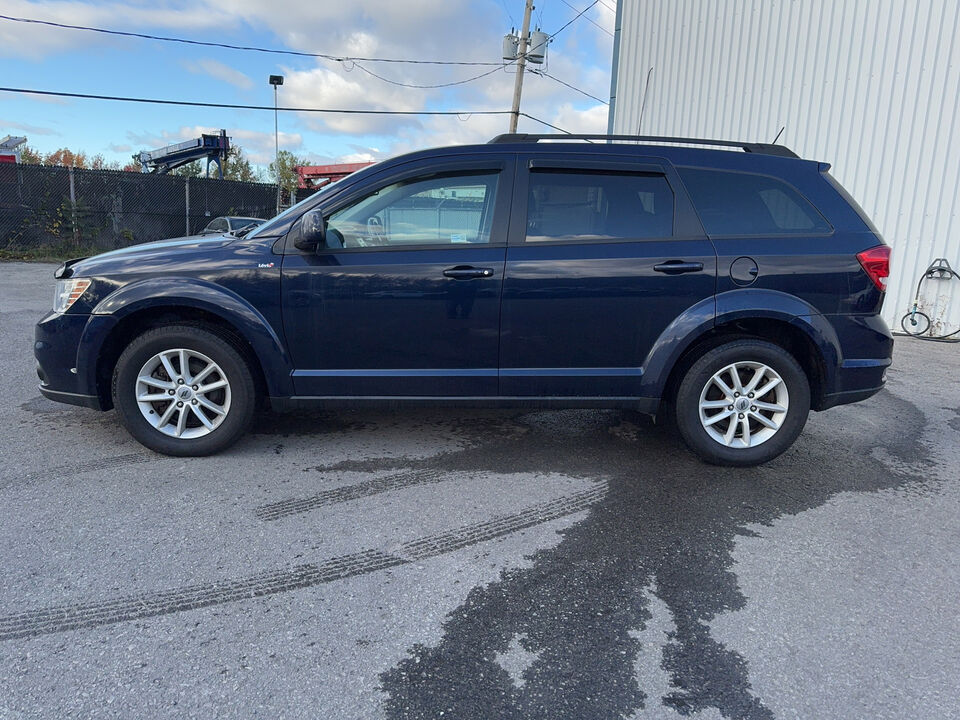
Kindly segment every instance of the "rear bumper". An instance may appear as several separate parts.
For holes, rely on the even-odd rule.
[[[880,391],[885,383],[886,370],[892,364],[893,337],[883,319],[877,315],[863,316],[829,316],[841,345],[842,360],[836,371],[832,387],[827,388],[816,409],[823,410],[839,405],[857,402],[868,398]]]

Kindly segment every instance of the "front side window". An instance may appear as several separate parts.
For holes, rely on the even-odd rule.
[[[211,232],[226,232],[228,228],[227,220],[223,218],[217,218],[209,223],[207,227],[206,226],[206,231]]]
[[[662,175],[642,173],[572,170],[534,170],[530,172],[526,242],[638,239],[670,237],[673,231],[674,197],[670,186]]]
[[[327,220],[327,245],[334,248],[385,247],[489,243],[493,209],[498,177],[498,171],[454,175],[449,174],[403,180],[384,187],[354,203],[333,213]]]
[[[707,233],[716,235],[811,234],[830,232],[830,226],[814,206],[787,184],[769,176],[714,170],[678,168]]]

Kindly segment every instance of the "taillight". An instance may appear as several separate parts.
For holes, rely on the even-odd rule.
[[[886,290],[886,282],[889,275],[889,259],[891,250],[889,246],[885,245],[880,245],[861,252],[857,254],[857,258],[866,273],[878,289],[882,292]]]

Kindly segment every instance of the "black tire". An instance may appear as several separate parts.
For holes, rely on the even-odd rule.
[[[221,336],[201,327],[182,325],[170,325],[148,330],[131,341],[119,358],[114,370],[112,382],[113,401],[123,425],[136,440],[148,448],[162,454],[177,456],[205,456],[219,452],[234,444],[248,429],[252,421],[257,399],[256,386],[249,365],[237,348]],[[160,353],[181,348],[204,355],[216,364],[229,384],[229,401],[224,405],[227,409],[221,420],[218,416],[206,412],[218,424],[204,436],[188,438],[171,436],[163,433],[148,422],[136,397],[139,373],[146,363]],[[198,419],[187,406],[184,413],[197,432],[203,432]],[[169,406],[165,400],[151,406],[159,413]]]
[[[729,466],[755,466],[775,458],[792,445],[804,427],[810,408],[810,390],[808,378],[793,356],[778,345],[760,340],[744,339],[730,342],[708,351],[689,368],[682,380],[676,395],[675,410],[676,424],[683,440],[692,451],[707,463]],[[731,447],[712,437],[701,422],[700,411],[701,396],[713,376],[734,363],[761,363],[780,376],[788,397],[785,416],[774,433],[754,446]],[[745,410],[748,426],[756,432],[765,431]],[[735,413],[729,419],[718,423],[717,431],[735,422],[734,417],[744,417]],[[729,407],[718,410],[717,414],[729,411]],[[745,436],[744,432],[738,429],[734,433]],[[733,442],[744,442],[735,437]]]
[[[918,311],[917,313],[910,312],[903,316],[901,320],[901,326],[905,333],[909,335],[918,336],[924,335],[929,329],[931,324],[930,319],[926,314]]]

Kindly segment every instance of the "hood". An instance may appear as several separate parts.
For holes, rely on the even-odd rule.
[[[207,234],[139,244],[89,257],[69,260],[54,274],[58,277],[63,277],[95,275],[104,269],[134,265],[141,261],[154,263],[168,259],[173,260],[179,256],[200,250],[206,251],[224,247],[237,240],[235,236],[225,234],[211,235]]]

